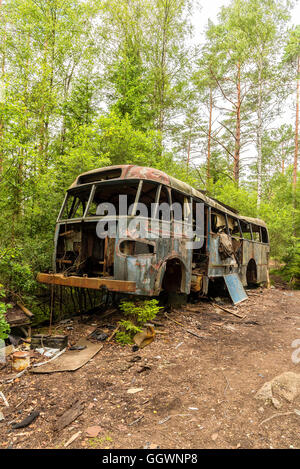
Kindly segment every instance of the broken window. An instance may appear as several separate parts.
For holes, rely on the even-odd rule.
[[[143,204],[147,209],[148,218],[151,218],[152,214],[152,204],[155,204],[157,191],[159,186],[156,184],[151,182],[145,181],[143,181],[143,184],[140,196],[138,202],[139,204]],[[137,207],[137,211],[139,212],[139,210]]]
[[[262,243],[266,243],[266,245],[269,241],[268,236],[267,229],[263,227],[261,227],[261,239]]]
[[[211,215],[211,230],[213,233],[226,232],[226,220],[225,215],[217,212],[212,212]]]
[[[184,213],[185,195],[177,191],[173,190],[172,191],[172,208],[173,216],[174,220],[179,221],[183,221]]]
[[[138,182],[127,181],[120,183],[104,183],[96,186],[95,193],[92,201],[88,210],[87,217],[98,216],[113,215],[128,215],[128,208],[135,202],[138,186]],[[120,196],[124,196],[125,197],[120,200]]]
[[[156,207],[155,214],[153,214],[154,218],[158,218],[160,220],[170,221],[170,208],[169,204],[170,204],[168,189],[164,186],[161,186],[160,194],[158,203],[158,207]]]
[[[84,184],[94,182],[98,182],[111,179],[115,179],[120,178],[122,173],[122,169],[120,168],[116,168],[118,169],[111,169],[106,171],[102,171],[104,170],[94,172],[80,176],[78,182],[80,184]]]
[[[260,227],[256,225],[253,225],[252,223],[252,228],[253,240],[257,242],[261,242],[261,238]]]
[[[208,218],[209,210],[207,206],[204,206],[203,202],[193,199],[192,214],[193,231],[195,235],[193,239],[194,243],[193,256],[193,263],[197,266],[207,261],[207,244],[208,222]]]
[[[228,224],[228,226],[229,234],[234,238],[240,239],[240,232],[238,220],[229,216],[227,218]]]
[[[120,244],[119,248],[121,253],[125,255],[130,255],[134,256],[138,255],[153,254],[154,252],[154,245],[144,242],[129,240],[125,240],[120,243]]]
[[[251,227],[250,223],[247,223],[243,221],[240,221],[241,228],[242,232],[243,239],[245,239],[252,240]]]
[[[228,222],[228,226],[229,234],[231,235],[232,245],[233,250],[236,261],[240,264],[242,260],[242,243],[241,238],[242,238],[241,234],[238,220],[232,217],[228,216],[227,218]]]
[[[84,214],[89,196],[90,192],[90,188],[86,190],[74,193],[68,193],[68,194],[61,217],[61,219],[67,219],[82,218]]]

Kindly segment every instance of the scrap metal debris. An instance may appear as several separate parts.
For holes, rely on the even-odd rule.
[[[153,326],[149,324],[140,332],[136,333],[133,339],[135,343],[139,348],[143,348],[153,342],[155,335],[155,331]]]
[[[108,334],[104,333],[103,331],[98,328],[96,328],[88,337],[89,339],[93,339],[99,341],[104,341],[108,338]]]
[[[36,352],[40,353],[40,354],[50,358],[57,354],[58,353],[60,349],[55,348],[43,347],[45,348],[40,347],[42,348],[35,348]]]
[[[41,363],[37,363],[32,366],[34,367],[38,367],[49,364],[52,361],[56,359],[66,351],[66,348],[60,351],[54,356],[47,361]],[[30,370],[33,372],[34,372],[34,370]]]
[[[86,349],[86,346],[82,345],[81,346],[79,345],[75,345],[69,348],[71,349],[68,350],[78,350],[78,351]]]
[[[66,335],[55,335],[57,336],[52,335],[36,334],[38,335],[33,335],[31,339],[31,349],[44,348],[57,349],[61,350],[66,348],[68,345],[68,336]]]

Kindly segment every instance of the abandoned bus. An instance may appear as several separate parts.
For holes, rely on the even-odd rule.
[[[55,233],[55,245],[53,261],[53,273],[38,273],[38,281],[49,284],[96,289],[106,288],[111,291],[147,296],[158,296],[162,291],[184,293],[196,292],[200,295],[206,295],[211,284],[224,280],[235,304],[246,298],[243,286],[268,282],[269,241],[267,227],[262,220],[241,216],[234,209],[208,197],[202,192],[156,169],[129,165],[123,165],[97,169],[79,175],[68,190],[58,216]],[[171,207],[169,218],[162,217],[160,208],[165,205]],[[177,228],[182,223],[187,225],[192,233],[192,237]],[[121,210],[122,201],[120,196],[126,197],[128,210]],[[139,230],[142,220],[146,223],[147,230],[141,234]],[[182,209],[174,216],[173,204]],[[201,217],[196,217],[198,205],[202,207]],[[152,211],[145,214],[140,209],[140,205]],[[102,235],[108,225],[112,228]],[[114,212],[109,212],[112,205]],[[123,230],[117,228],[122,224]]]

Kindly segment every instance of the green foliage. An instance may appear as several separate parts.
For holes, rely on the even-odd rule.
[[[145,132],[134,129],[128,114],[122,117],[114,112],[109,114],[100,116],[89,125],[81,126],[74,140],[74,147],[69,152],[66,169],[73,174],[78,174],[84,167],[84,170],[111,164],[115,165],[120,164],[135,164],[158,167],[162,164],[162,151],[160,133],[152,130]]]
[[[120,303],[120,308],[124,315],[130,317],[135,318],[135,321],[139,324],[143,324],[148,321],[150,321],[155,318],[161,308],[158,305],[158,300],[154,299],[150,300],[132,302],[124,301]]]
[[[291,247],[283,258],[286,263],[286,265],[283,270],[283,272],[289,280],[294,287],[300,288],[300,239],[298,239],[292,247]]]
[[[286,62],[291,62],[296,61],[296,60],[300,55],[300,25],[297,25],[297,26],[289,31],[289,36],[285,47],[283,59]]]
[[[3,301],[0,300],[0,340],[3,340],[7,338],[10,331],[10,327],[5,318],[5,315],[8,309],[11,308],[11,304],[8,304]],[[3,285],[0,284],[0,299],[5,297],[5,293]]]
[[[130,319],[126,319],[119,321],[119,324],[123,330],[122,330],[116,334],[116,340],[124,345],[127,344],[131,344],[133,339],[134,335],[142,330],[141,328],[145,323],[154,319],[158,313],[161,308],[158,305],[158,301],[154,299],[150,300],[140,301],[135,302],[129,301],[125,301],[121,302],[120,307],[121,311]]]
[[[5,318],[5,313],[6,315],[7,310],[10,305],[6,305],[6,304],[0,301],[0,339],[3,340],[7,338],[10,331],[10,327]]]
[[[33,294],[35,289],[36,284],[34,278],[32,267],[25,259],[23,249],[14,249],[13,254],[7,255],[5,259],[4,258],[0,264],[0,276],[7,286],[9,286],[10,290],[19,295],[23,293],[26,294]]]

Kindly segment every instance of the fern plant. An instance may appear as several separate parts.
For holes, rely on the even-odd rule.
[[[116,340],[123,345],[128,344],[132,344],[134,335],[142,330],[142,327],[145,323],[154,319],[162,307],[158,306],[158,301],[154,299],[150,300],[140,301],[135,302],[129,301],[124,301],[120,303],[120,309],[128,319],[125,319],[118,322],[121,327],[121,331],[116,334]]]

